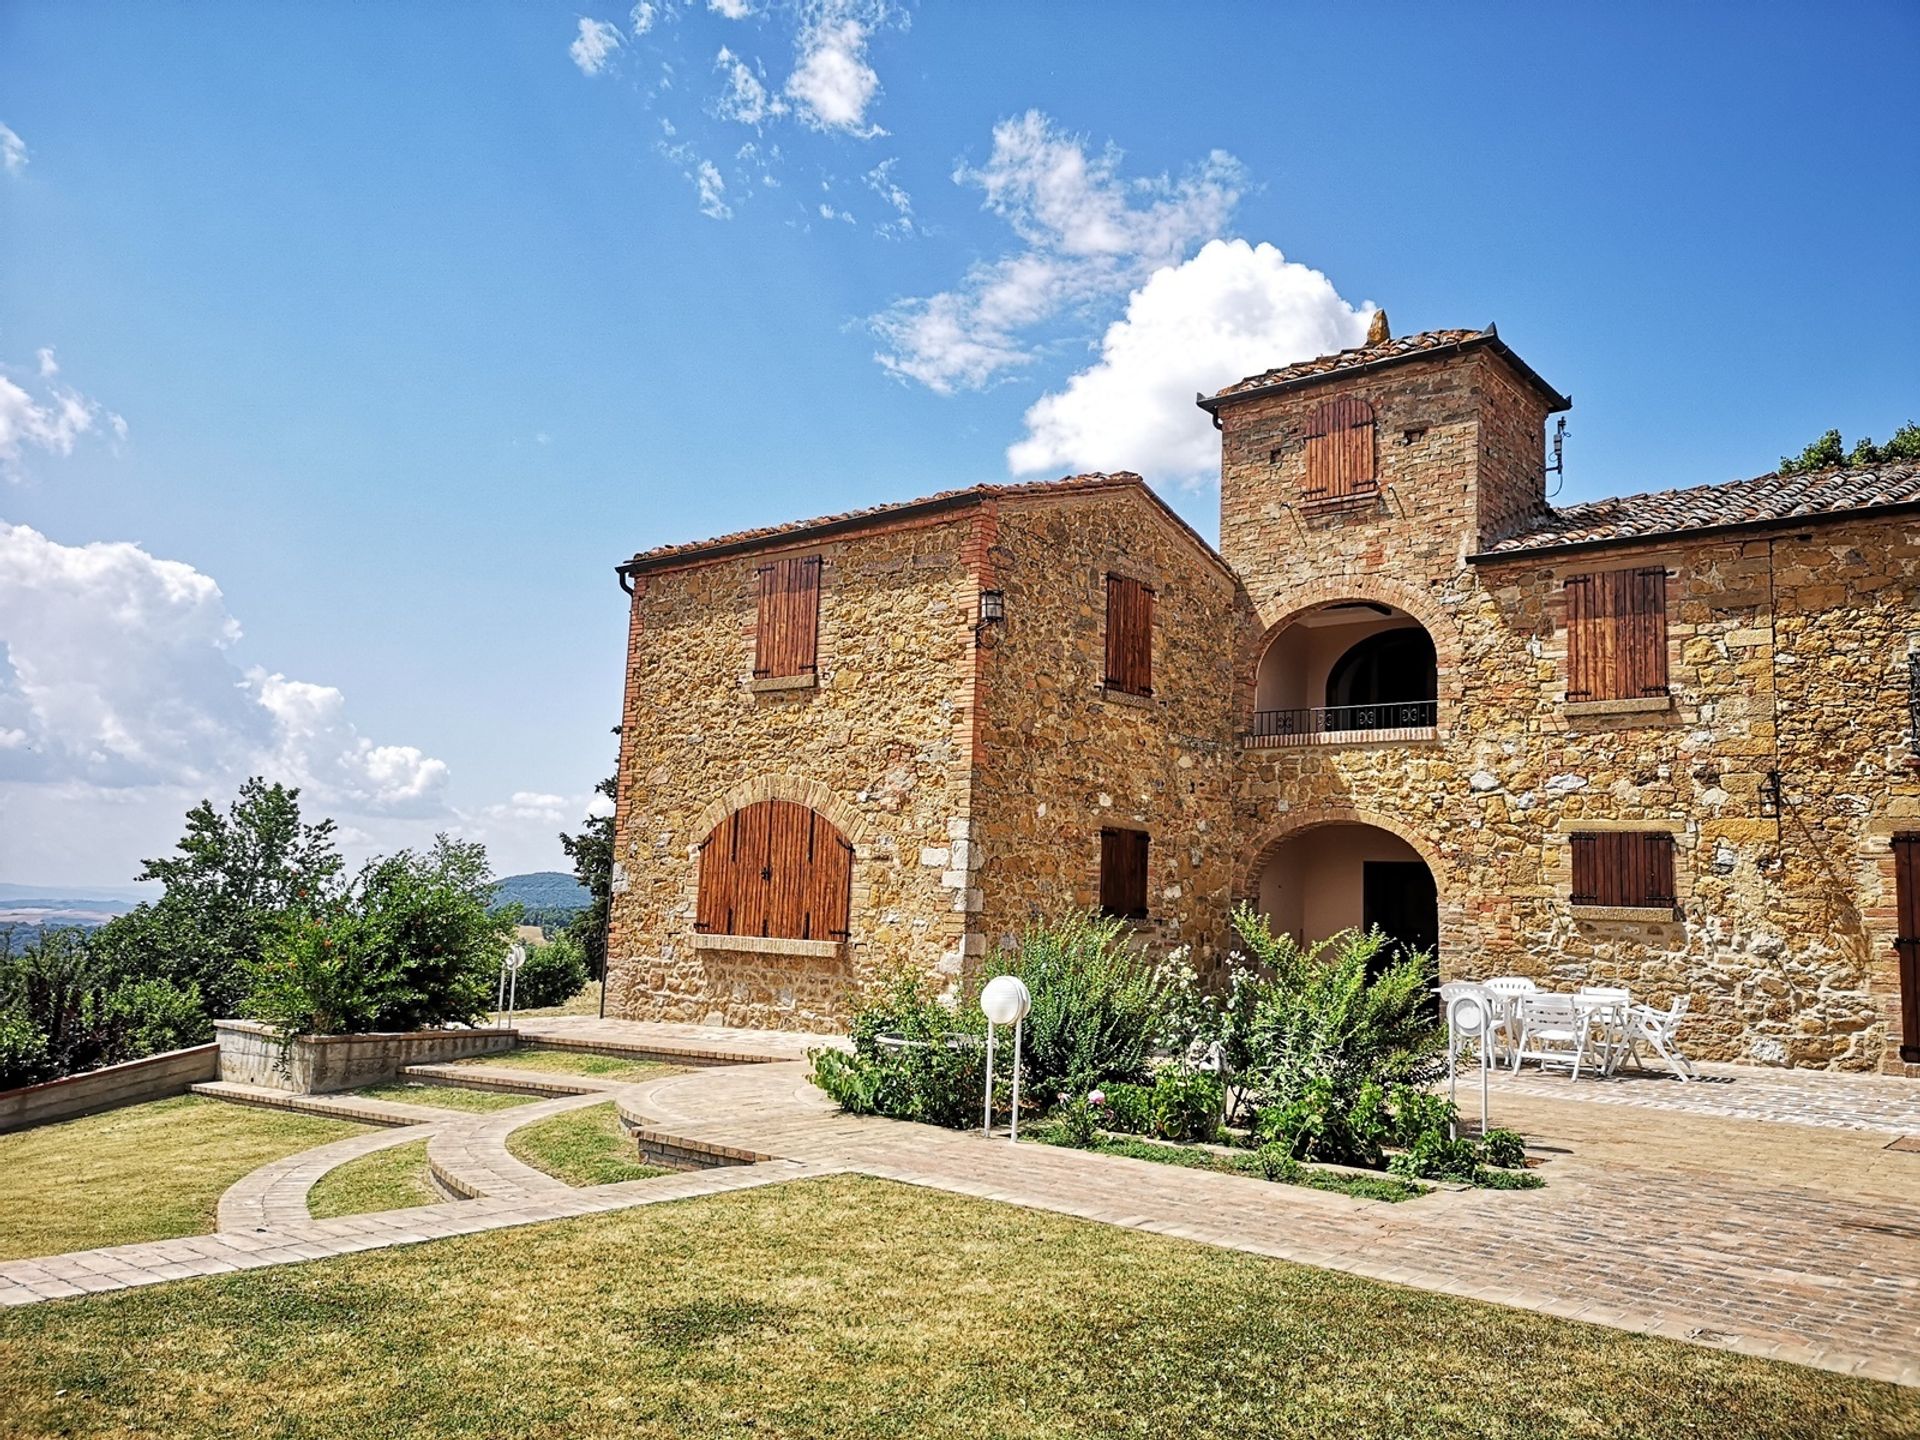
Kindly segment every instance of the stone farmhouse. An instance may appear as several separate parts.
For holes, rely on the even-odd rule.
[[[1529,974],[1558,986],[1614,979],[1657,1001],[1692,996],[1687,1045],[1705,1059],[1920,1073],[1920,467],[1778,476],[1554,508],[1545,497],[1545,425],[1571,404],[1489,329],[1383,336],[1361,347],[1250,377],[1199,401],[1221,433],[1221,545],[1216,552],[1131,473],[978,486],[869,510],[648,550],[618,568],[632,598],[618,790],[608,1014],[824,1031],[843,1024],[859,988],[903,968],[955,987],[1030,923],[1074,905],[1125,915],[1146,947],[1186,946],[1203,972],[1228,952],[1230,907],[1245,899],[1308,942],[1360,924],[1437,952],[1443,975]]]

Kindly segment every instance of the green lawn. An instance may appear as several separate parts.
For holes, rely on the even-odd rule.
[[[516,1010],[516,1017],[590,1016],[599,1014],[600,996],[600,981],[589,981],[585,988],[578,994],[559,1005],[539,1008]]]
[[[379,1150],[343,1164],[324,1174],[308,1193],[309,1210],[316,1220],[438,1203],[446,1200],[429,1179],[426,1140],[419,1140]]]
[[[573,1186],[589,1186],[650,1177],[665,1173],[661,1168],[640,1163],[634,1138],[622,1126],[612,1102],[566,1111],[509,1133],[506,1147],[516,1158]]]
[[[359,1088],[350,1092],[351,1096],[468,1112],[485,1112],[501,1110],[533,1102],[544,1097],[510,1092],[472,1089],[413,1080],[397,1080]]]
[[[243,1106],[196,1096],[180,1096],[0,1136],[0,1260],[212,1232],[218,1200],[226,1188],[262,1164],[317,1145],[365,1132],[368,1127],[337,1119]]]
[[[114,1295],[80,1298],[0,1313],[0,1412],[8,1435],[398,1437],[578,1437],[583,1440],[737,1437],[1026,1437],[1064,1440],[1098,1437],[1302,1437],[1575,1437],[1802,1440],[1920,1435],[1920,1394],[1879,1384],[1392,1286],[1162,1237],[859,1177],[834,1177]]]
[[[665,1063],[536,1046],[454,1062],[461,1065],[512,1068],[536,1072],[624,1081],[637,1081],[674,1073],[680,1068]]]

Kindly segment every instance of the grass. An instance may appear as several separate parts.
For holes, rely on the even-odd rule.
[[[356,1097],[468,1112],[491,1112],[533,1102],[544,1097],[510,1092],[473,1089],[414,1080],[399,1080],[359,1088],[349,1093]]]
[[[653,1177],[667,1171],[639,1162],[635,1140],[622,1126],[612,1102],[563,1112],[514,1131],[507,1136],[507,1148],[516,1158],[573,1186],[589,1186]]]
[[[679,1068],[665,1063],[584,1052],[534,1046],[518,1048],[501,1054],[483,1056],[455,1063],[463,1065],[525,1069],[538,1072],[629,1081],[649,1079],[674,1072]]]
[[[1689,1440],[1829,1440],[1920,1435],[1920,1394],[1881,1384],[1381,1283],[932,1190],[843,1175],[250,1273],[217,1276],[0,1312],[0,1412],[8,1435],[331,1438],[576,1436],[578,1440],[809,1436],[1020,1440],[1444,1437],[1685,1437]]]
[[[0,1136],[0,1260],[213,1232],[218,1200],[226,1188],[262,1164],[320,1144],[365,1132],[368,1127],[338,1119],[241,1106],[198,1096],[183,1096],[142,1104]]]
[[[586,987],[578,994],[559,1005],[539,1008],[516,1010],[516,1016],[539,1017],[574,1016],[598,1016],[600,1003],[600,981],[589,981]]]
[[[439,1203],[446,1198],[435,1188],[429,1176],[426,1140],[418,1140],[376,1151],[337,1167],[323,1175],[309,1191],[309,1211],[315,1219],[324,1219]]]
[[[1429,1193],[1431,1187],[1394,1177],[1361,1176],[1300,1166],[1282,1174],[1268,1175],[1257,1154],[1223,1153],[1215,1150],[1118,1136],[1104,1136],[1082,1149],[1162,1164],[1234,1174],[1381,1201],[1398,1202]],[[1071,1145],[1059,1125],[1043,1125],[1028,1133],[1036,1142],[1066,1147]]]

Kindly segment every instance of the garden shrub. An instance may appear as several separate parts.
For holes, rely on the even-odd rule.
[[[1126,921],[1083,912],[1025,932],[1006,968],[1026,984],[1033,1004],[1024,1024],[1026,1070],[1036,1094],[1079,1093],[1112,1082],[1143,1082],[1148,1078],[1149,1058],[1162,1032],[1171,997],[1169,980],[1128,947]]]
[[[1405,1085],[1395,1087],[1391,1099],[1393,1143],[1403,1146],[1413,1146],[1424,1135],[1431,1133],[1451,1134],[1457,1120],[1457,1107],[1447,1096]]]
[[[1541,1188],[1545,1183],[1540,1176],[1528,1170],[1484,1168],[1475,1175],[1473,1182],[1477,1187],[1498,1190],[1516,1190]]]
[[[53,1078],[55,1073],[45,1036],[23,1010],[11,1009],[0,1012],[0,1090],[7,1090]]]
[[[856,1011],[853,1028],[854,1055],[823,1049],[812,1052],[812,1081],[846,1110],[960,1128],[977,1122],[984,1093],[984,1020],[974,1024],[965,1010],[959,1012],[926,995],[918,978],[903,972]],[[897,1036],[902,1045],[882,1043],[882,1036]]]
[[[1429,1131],[1421,1136],[1409,1149],[1393,1157],[1388,1163],[1390,1173],[1407,1177],[1475,1182],[1481,1173],[1479,1148],[1472,1139],[1449,1139],[1444,1131]]]
[[[1214,1141],[1221,1131],[1224,1106],[1223,1088],[1216,1076],[1175,1065],[1164,1068],[1156,1075],[1149,1099],[1149,1125],[1152,1134],[1173,1142]]]
[[[584,947],[567,933],[560,933],[542,945],[530,946],[515,980],[515,997],[517,1006],[530,1009],[561,1005],[581,992],[588,980],[588,965]]]
[[[0,936],[0,1088],[8,1088],[114,1064],[202,1042],[212,1034],[197,987],[161,978],[119,978],[103,965],[89,935],[75,926],[40,930],[16,950],[11,931]]]
[[[1153,1091],[1151,1087],[1121,1082],[1105,1084],[1102,1091],[1106,1101],[1106,1125],[1109,1130],[1130,1134],[1146,1134],[1152,1121],[1151,1106]]]
[[[1103,1124],[1105,1106],[1103,1092],[1095,1091],[1089,1095],[1074,1097],[1055,1109],[1054,1114],[1061,1136],[1067,1144],[1077,1148],[1090,1148],[1098,1142]]]
[[[1271,1142],[1261,1146],[1257,1152],[1257,1161],[1262,1177],[1270,1181],[1291,1181],[1301,1172],[1302,1166],[1292,1153],[1289,1145],[1283,1142]]]
[[[1482,1156],[1486,1164],[1504,1169],[1516,1169],[1525,1166],[1525,1142],[1523,1137],[1510,1129],[1497,1128],[1486,1131],[1480,1142]]]

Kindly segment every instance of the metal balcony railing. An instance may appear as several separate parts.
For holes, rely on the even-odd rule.
[[[1260,711],[1254,713],[1253,726],[1245,738],[1250,744],[1273,745],[1311,744],[1344,739],[1381,738],[1419,738],[1403,732],[1430,732],[1437,724],[1437,701],[1421,700],[1343,706]]]

